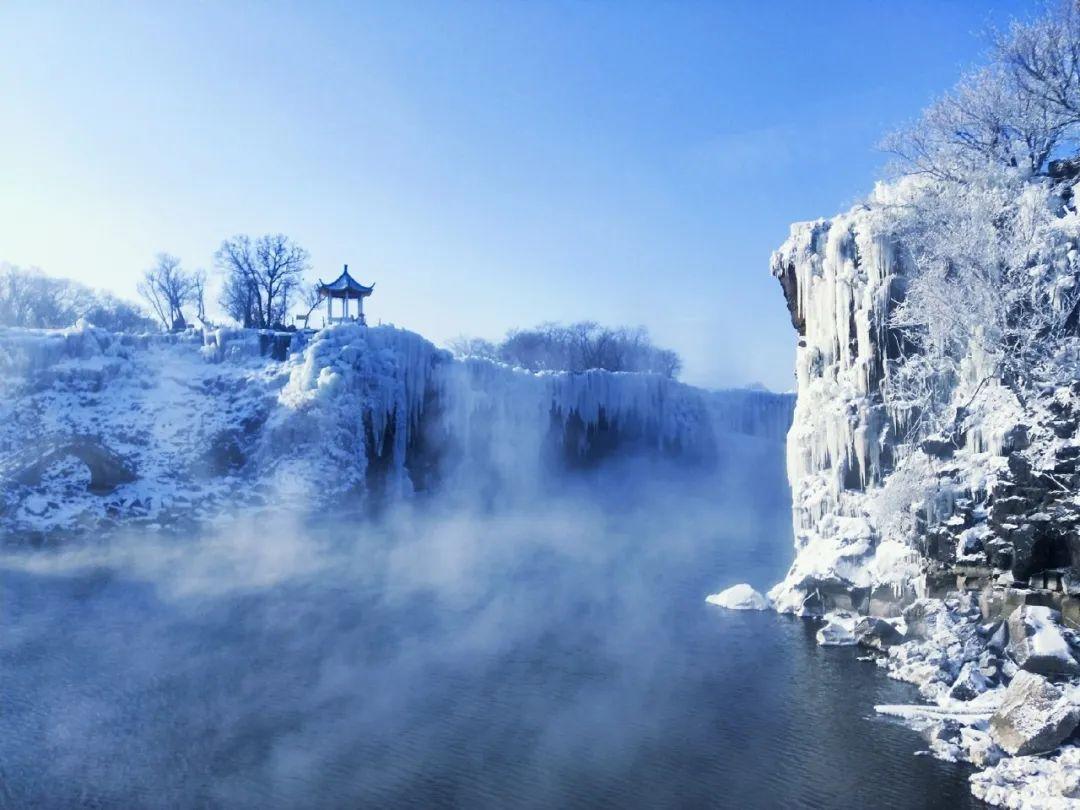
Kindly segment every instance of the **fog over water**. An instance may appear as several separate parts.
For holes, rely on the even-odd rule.
[[[251,513],[192,537],[139,533],[54,551],[8,550],[0,560],[0,702],[0,801],[4,806],[273,807],[442,806],[964,807],[970,803],[962,769],[913,754],[921,741],[906,729],[873,716],[873,703],[910,701],[913,690],[889,681],[855,651],[818,648],[811,624],[769,613],[727,612],[704,603],[704,595],[744,580],[763,590],[782,576],[792,556],[789,505],[780,443],[731,438],[722,469],[710,474],[642,460],[569,476],[537,497],[501,499],[498,508],[461,498],[418,498],[371,519],[331,514],[318,524],[274,512]]]

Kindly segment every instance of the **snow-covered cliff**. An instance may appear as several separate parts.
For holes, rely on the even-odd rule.
[[[256,505],[286,505],[296,509],[362,509],[369,500],[454,488],[513,495],[531,493],[549,471],[596,463],[615,452],[663,455],[698,464],[714,463],[728,434],[746,434],[774,441],[783,436],[791,419],[792,397],[750,390],[708,392],[654,375],[593,371],[582,374],[534,374],[482,360],[457,360],[416,334],[394,328],[341,325],[310,335],[234,330],[164,336],[122,336],[89,327],[62,331],[0,330],[0,531],[8,541],[128,524],[176,526]]]
[[[879,187],[865,203],[832,219],[797,224],[772,258],[771,269],[783,289],[796,333],[797,404],[787,446],[796,551],[788,576],[769,593],[777,610],[824,617],[820,643],[859,643],[882,654],[878,662],[894,676],[918,684],[930,707],[881,707],[925,732],[933,754],[987,766],[973,781],[974,792],[995,802],[1022,807],[1024,789],[1068,803],[1079,797],[1054,783],[1072,754],[1035,766],[1022,755],[1051,751],[1070,737],[1080,720],[1080,591],[1078,386],[1075,373],[1076,325],[1068,326],[1079,269],[1080,225],[1070,184],[1024,177],[978,193],[997,195],[998,221],[983,217],[970,186],[958,190],[911,178]],[[979,284],[959,283],[949,262],[919,254],[932,239],[958,239],[947,217],[937,224],[925,216],[951,194],[966,195],[948,202],[965,217],[984,218],[1005,234],[984,266],[994,269],[984,286],[995,296],[984,307]],[[950,318],[964,327],[951,332]]]

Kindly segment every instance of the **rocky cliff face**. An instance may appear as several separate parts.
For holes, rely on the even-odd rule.
[[[1080,405],[1080,385],[1024,391],[1000,378],[981,379],[975,391],[960,392],[949,432],[923,439],[911,431],[911,415],[889,386],[893,364],[906,348],[902,333],[891,325],[891,315],[902,300],[907,281],[902,247],[889,233],[886,211],[863,205],[834,219],[798,224],[772,259],[772,272],[780,282],[798,334],[796,358],[798,397],[787,449],[798,557],[794,570],[775,595],[782,609],[814,613],[851,601],[866,610],[898,611],[921,595],[967,590],[981,592],[988,607],[1001,601],[1053,604],[1076,627],[1080,620],[1080,541],[1077,534],[1080,445],[1076,442]]]
[[[876,651],[890,675],[918,684],[930,707],[881,707],[925,732],[933,754],[989,767],[972,779],[976,795],[1015,807],[1026,790],[1070,801],[1056,783],[1072,754],[1030,765],[1025,755],[1045,753],[1070,740],[1078,724],[1080,635],[1080,508],[1080,383],[1044,383],[1033,366],[1029,374],[1008,372],[972,345],[951,381],[943,429],[926,431],[923,410],[904,395],[912,386],[896,383],[901,361],[920,349],[907,341],[894,316],[909,293],[913,271],[894,199],[881,200],[882,188],[867,203],[832,219],[798,224],[772,258],[771,271],[780,283],[796,332],[797,404],[788,442],[788,472],[792,488],[796,557],[788,576],[769,593],[776,609],[826,619],[820,642],[860,644]],[[1054,247],[1066,283],[1075,272],[1075,239],[1065,237]],[[1063,205],[1043,214],[1075,231],[1075,212]],[[1033,649],[1048,652],[1041,664]],[[1032,261],[1032,274],[1047,271]]]
[[[684,464],[712,465],[723,452],[725,437],[740,433],[775,442],[784,435],[791,418],[792,397],[756,391],[707,392],[654,375],[589,372],[582,374],[533,374],[482,360],[457,361],[416,334],[397,329],[341,325],[311,335],[235,330],[164,336],[122,336],[91,328],[60,331],[0,330],[0,538],[9,542],[40,541],[123,526],[177,527],[242,509],[284,505],[291,510],[366,510],[390,499],[427,491],[468,490],[490,497],[534,494],[547,476],[633,454],[672,458]]]

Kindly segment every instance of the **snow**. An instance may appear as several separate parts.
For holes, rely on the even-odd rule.
[[[1057,755],[1049,758],[1034,756],[1017,757],[1004,759],[995,766],[971,775],[970,780],[972,791],[976,798],[994,806],[1027,810],[1080,810],[1080,747],[1066,746]]]
[[[172,525],[272,501],[298,509],[359,508],[374,488],[387,497],[409,497],[418,486],[481,487],[490,480],[509,492],[534,493],[544,473],[551,443],[561,441],[584,456],[602,430],[616,432],[621,445],[706,462],[715,461],[735,433],[775,442],[787,432],[794,398],[762,391],[706,391],[655,375],[592,371],[582,374],[532,373],[483,360],[458,361],[417,334],[396,328],[339,324],[311,335],[236,329],[132,337],[85,326],[70,330],[0,329],[0,509],[0,532],[74,531],[131,521]],[[136,477],[103,495],[87,492],[87,466],[75,458],[30,480],[22,480],[37,460],[79,437],[88,437],[131,465]]]
[[[1055,658],[1069,665],[1076,665],[1069,646],[1061,632],[1060,627],[1054,617],[1055,612],[1050,607],[1034,606],[1027,606],[1026,611],[1026,620],[1028,624],[1034,631],[1029,640],[1033,653],[1040,656]]]
[[[857,643],[854,631],[860,617],[854,613],[844,612],[834,612],[827,614],[824,618],[825,624],[817,631],[816,638],[818,644],[824,646],[851,646]]]
[[[935,223],[917,222],[914,203],[933,199],[940,190],[929,180],[910,178],[878,186],[867,201],[836,217],[796,224],[771,260],[771,271],[783,286],[798,334],[796,350],[797,401],[788,437],[787,466],[792,493],[795,558],[785,578],[768,592],[776,610],[825,618],[817,638],[821,644],[854,644],[854,609],[906,610],[908,638],[874,660],[892,677],[916,684],[927,705],[878,707],[928,734],[933,756],[992,768],[973,780],[973,792],[997,803],[1019,802],[1028,783],[1050,785],[1036,770],[1058,775],[1064,769],[1043,764],[1011,765],[989,734],[989,720],[1017,666],[1001,649],[1005,644],[979,633],[982,617],[971,596],[913,600],[938,592],[952,574],[993,577],[984,548],[1000,539],[988,519],[990,495],[1009,474],[1007,454],[1017,442],[1034,442],[1029,455],[1035,469],[1051,476],[1058,451],[1072,441],[1043,436],[1032,413],[1034,397],[1021,398],[1001,379],[995,324],[972,322],[977,302],[949,301],[937,312],[902,313],[937,320],[933,328],[961,320],[970,338],[945,367],[911,352],[898,359],[895,317],[909,300],[926,301],[937,289],[917,255],[930,249],[920,240]],[[981,213],[1004,201],[1030,226],[1019,230],[1026,241],[1019,262],[1056,297],[1067,301],[1075,286],[1078,215],[1056,204],[1045,186],[997,189],[980,201],[976,190],[962,191],[946,202],[968,208],[962,222],[990,222]],[[1056,408],[1071,413],[1080,348],[1068,339],[1021,376],[1045,375],[1058,388]],[[1038,609],[1030,642],[1033,653],[1071,662],[1069,644],[1048,609]],[[917,422],[925,416],[925,401],[911,398],[911,391],[943,372],[941,419],[931,430]],[[1080,787],[1066,805],[1060,795],[1042,807],[1077,806]],[[938,529],[942,547],[931,552],[928,540]],[[923,451],[921,441],[933,437],[939,447]],[[1039,301],[1036,288],[1016,293]],[[1003,522],[1003,533],[1021,528]]]
[[[733,610],[767,610],[769,606],[767,599],[748,584],[742,583],[730,587],[720,592],[707,596],[706,601],[710,604]]]

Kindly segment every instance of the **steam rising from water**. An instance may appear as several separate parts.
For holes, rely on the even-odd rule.
[[[801,626],[772,614],[723,613],[703,603],[704,595],[743,579],[762,589],[781,576],[790,558],[790,516],[779,445],[742,439],[727,449],[728,466],[714,477],[653,464],[623,464],[567,478],[544,493],[492,509],[468,499],[413,500],[372,519],[329,514],[317,524],[278,512],[249,513],[192,537],[135,534],[59,552],[13,552],[0,558],[0,681],[3,685],[3,732],[0,736],[0,805],[188,807],[523,806],[701,804],[785,806],[859,798],[859,788],[836,775],[881,767],[906,791],[909,770],[939,766],[910,758],[910,737],[901,729],[893,752],[886,732],[873,752],[836,743],[859,738],[872,702],[903,702],[895,693],[865,687],[865,714],[850,706],[849,674],[831,675],[811,640],[800,647]],[[900,808],[904,795],[878,783],[873,794]],[[796,729],[827,728],[808,738]]]
[[[280,805],[354,803],[428,796],[451,747],[477,771],[452,782],[460,800],[495,801],[486,791],[554,797],[566,773],[592,767],[610,771],[634,751],[634,714],[648,723],[643,704],[662,698],[662,684],[652,682],[653,661],[676,654],[656,585],[681,560],[711,568],[702,539],[750,529],[749,490],[696,481],[664,467],[626,465],[575,481],[525,505],[492,511],[470,503],[430,500],[399,504],[376,521],[329,514],[317,525],[270,512],[248,514],[192,538],[150,535],[127,536],[62,552],[10,553],[1,559],[6,627],[0,651],[4,683],[15,686],[1,747],[8,801],[174,804]],[[526,775],[537,784],[498,787],[497,773]],[[686,601],[698,604],[707,584],[685,591]],[[513,769],[494,767],[500,756],[514,756]]]

